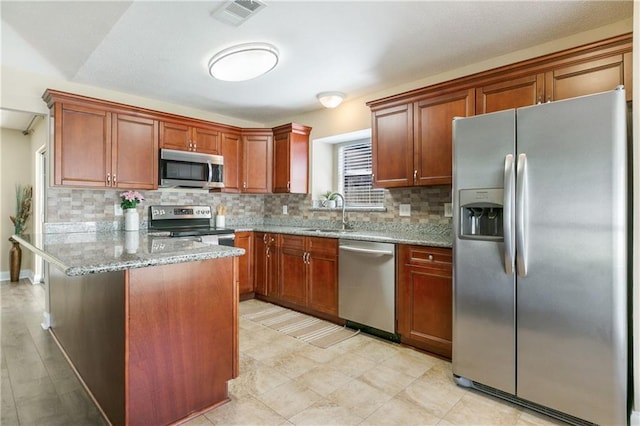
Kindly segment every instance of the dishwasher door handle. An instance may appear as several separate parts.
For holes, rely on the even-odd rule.
[[[339,249],[342,250],[357,253],[367,254],[374,255],[394,255],[393,251],[386,250],[368,249],[349,246],[340,246]]]

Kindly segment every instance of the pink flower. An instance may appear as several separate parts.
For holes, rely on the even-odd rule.
[[[139,202],[144,200],[143,195],[136,191],[127,191],[120,194],[121,200],[121,207],[124,209],[131,209],[135,208]]]

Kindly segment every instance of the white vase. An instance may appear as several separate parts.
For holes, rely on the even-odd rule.
[[[225,226],[225,216],[223,215],[216,215],[215,220],[215,224],[216,228],[224,228]]]
[[[336,208],[336,200],[327,200],[327,208],[331,209]]]
[[[125,234],[125,246],[124,246],[126,253],[132,254],[136,254],[139,244],[139,232],[135,231],[126,231]]]
[[[125,231],[139,231],[139,215],[136,209],[125,209],[124,212],[125,222],[124,227]]]

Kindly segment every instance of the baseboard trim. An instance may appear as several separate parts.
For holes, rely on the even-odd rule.
[[[40,283],[35,281],[35,276],[33,271],[29,269],[22,269],[20,272],[19,279],[29,279],[29,281],[33,284],[38,283]],[[4,282],[5,281],[9,282],[10,280],[10,272],[8,271],[0,271],[0,282]]]

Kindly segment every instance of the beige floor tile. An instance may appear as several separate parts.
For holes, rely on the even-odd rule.
[[[306,387],[311,389],[321,395],[326,396],[333,392],[353,379],[353,378],[334,368],[325,365],[321,365],[296,378],[296,381]]]
[[[436,416],[442,418],[455,406],[464,395],[464,391],[455,385],[450,378],[448,382],[442,378],[440,371],[436,371],[432,374],[426,374],[412,382],[409,386],[399,393],[400,398],[420,406],[427,410]]]
[[[237,398],[253,395],[258,395],[268,391],[290,380],[289,378],[282,374],[277,370],[271,367],[265,366],[259,363],[252,369],[248,369],[245,371],[241,371],[239,377],[228,382],[229,393]]]
[[[350,410],[342,406],[326,401],[321,401],[314,404],[290,419],[290,422],[296,425],[305,426],[309,425],[318,426],[325,426],[334,425],[345,426],[362,424],[363,419],[355,414]]]
[[[300,355],[297,350],[283,356],[276,356],[262,360],[262,364],[272,367],[284,375],[290,378],[296,378],[318,366],[319,363]]]
[[[539,426],[566,425],[566,423],[559,420],[540,413],[536,412],[526,409],[521,409],[521,413],[516,424],[518,426]]]
[[[337,370],[348,376],[355,378],[360,376],[367,371],[375,367],[376,363],[366,358],[350,353],[346,353],[341,356],[334,359],[328,362],[327,366]]]
[[[257,396],[257,398],[267,406],[286,419],[288,419],[303,411],[315,403],[323,400],[323,397],[317,393],[295,381],[289,381],[269,391]]]
[[[444,417],[444,419],[456,425],[503,426],[511,426],[517,423],[521,413],[519,409],[509,404],[481,394],[469,390],[452,408]]]
[[[352,349],[350,353],[354,354],[378,363],[382,362],[395,355],[400,351],[400,346],[390,342],[384,342],[374,338],[369,338],[366,343]]]
[[[309,344],[305,344],[298,352],[300,355],[319,363],[327,363],[339,357],[343,356],[343,352],[342,352],[331,347],[325,349],[319,348]]]
[[[212,426],[213,424],[210,420],[205,417],[205,415],[201,415],[199,416],[194,418],[189,420],[189,421],[183,423],[179,426]]]
[[[283,417],[279,415],[254,397],[249,396],[238,399],[233,399],[229,402],[206,413],[204,415],[212,424],[229,426],[236,425],[253,425],[257,426],[278,425],[286,421]]]
[[[361,425],[364,426],[375,426],[382,425],[389,426],[436,425],[440,420],[440,418],[414,404],[398,398],[394,398],[386,403],[367,418]]]
[[[359,377],[360,380],[382,391],[391,396],[394,396],[412,383],[416,379],[413,377],[408,375],[383,366],[378,366],[369,370]]]
[[[398,353],[383,361],[380,365],[393,369],[416,378],[421,376],[425,372],[436,364],[438,362],[434,358],[423,354],[404,351],[399,351]]]
[[[368,384],[363,382],[358,379],[354,379],[327,396],[327,399],[331,402],[342,406],[352,411],[357,415],[361,417],[366,418],[379,408],[392,397]]]

